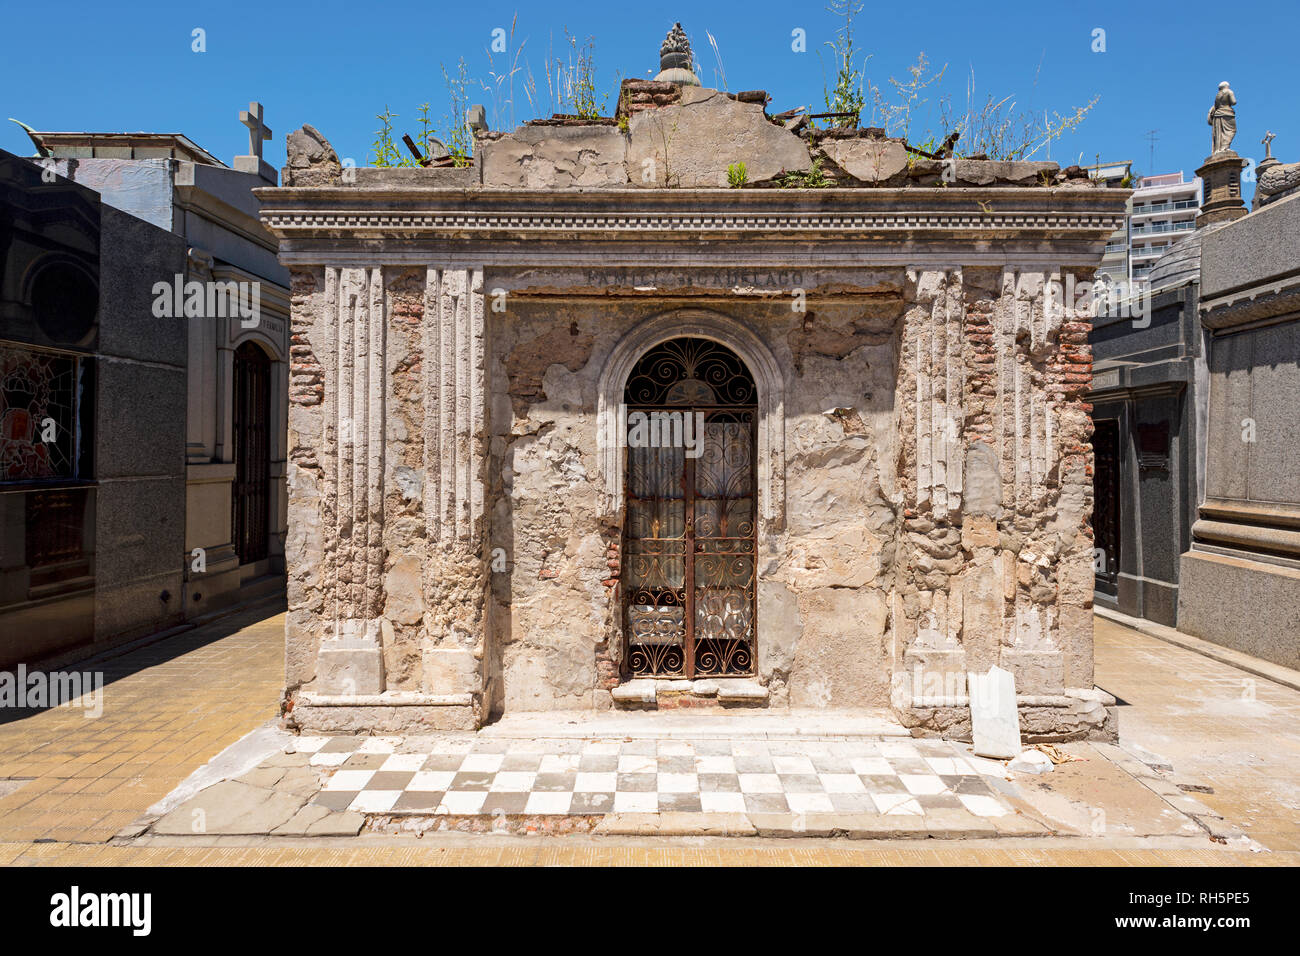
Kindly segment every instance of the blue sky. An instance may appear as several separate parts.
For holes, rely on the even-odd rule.
[[[619,75],[644,77],[658,70],[658,45],[676,18],[691,35],[705,86],[718,85],[706,30],[717,39],[730,90],[766,89],[774,111],[810,103],[821,107],[824,73],[818,53],[840,22],[822,4],[767,0],[677,3],[404,2],[400,0],[181,4],[169,2],[37,4],[2,0],[4,26],[0,67],[5,112],[38,129],[181,132],[228,163],[248,145],[237,114],[252,99],[262,100],[275,137],[265,155],[278,168],[284,161],[284,134],[307,122],[318,128],[343,156],[367,164],[378,112],[386,105],[398,115],[395,131],[416,133],[415,109],[426,100],[437,118],[448,110],[441,68],[465,57],[471,74],[488,83],[493,28],[509,29],[517,11],[516,39],[541,88],[548,46],[558,53],[566,29],[580,38],[594,36],[599,85],[612,105]],[[1067,112],[1099,95],[1099,102],[1077,132],[1052,146],[1052,158],[1063,164],[1131,158],[1142,173],[1193,170],[1210,150],[1205,118],[1219,80],[1229,80],[1239,100],[1237,152],[1258,159],[1266,127],[1276,132],[1275,152],[1284,160],[1300,160],[1300,127],[1295,42],[1300,33],[1300,4],[1235,5],[1201,0],[1123,4],[874,3],[867,0],[856,27],[859,44],[872,54],[865,71],[876,83],[903,76],[920,51],[948,72],[942,88],[963,104],[972,69],[978,97],[1014,95],[1021,108]],[[33,152],[22,130],[5,122],[0,147],[25,155]],[[206,52],[191,51],[193,28],[206,30]],[[806,30],[807,52],[792,51],[792,30]],[[515,100],[521,120],[535,115],[517,86]],[[1091,51],[1098,28],[1105,30],[1105,52]],[[481,91],[471,98],[493,111],[491,96]],[[1148,130],[1158,130],[1152,168]]]

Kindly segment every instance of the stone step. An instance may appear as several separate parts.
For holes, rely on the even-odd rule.
[[[661,710],[733,707],[765,707],[769,701],[768,689],[753,679],[723,678],[705,678],[693,680],[678,680],[643,678],[623,682],[611,692],[615,707],[630,710],[657,709]]]

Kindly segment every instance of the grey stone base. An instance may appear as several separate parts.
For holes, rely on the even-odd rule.
[[[1300,669],[1300,569],[1207,552],[1191,551],[1182,555],[1180,561],[1180,584],[1177,627],[1179,631],[1289,668]]]
[[[302,693],[293,698],[284,718],[288,725],[305,733],[320,734],[377,734],[416,735],[439,731],[474,731],[482,726],[484,718],[481,702],[471,695],[442,696],[388,692],[382,694],[344,698]]]
[[[1062,695],[1018,695],[1017,699],[1022,739],[1026,743],[1076,741],[1081,740],[1118,742],[1118,709],[1114,698],[1097,688],[1089,689],[1067,689]],[[957,698],[952,701],[923,706],[893,707],[900,722],[915,736],[941,736],[948,739],[970,742],[972,737],[969,703],[967,699]]]

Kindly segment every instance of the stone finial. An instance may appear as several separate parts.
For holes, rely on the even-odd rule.
[[[466,124],[475,134],[489,131],[489,127],[486,117],[485,107],[481,104],[474,104],[469,106],[466,112]]]
[[[676,68],[690,69],[692,65],[692,58],[689,40],[681,24],[678,21],[668,33],[660,49],[661,70]]]
[[[311,125],[305,125],[287,136],[286,149],[288,164],[281,179],[284,186],[308,186],[339,185],[342,180],[342,166],[332,145]]]
[[[1261,144],[1265,146],[1266,150],[1265,162],[1273,159],[1271,152],[1271,143],[1275,138],[1275,134],[1269,129],[1261,140]]]
[[[693,58],[689,40],[680,22],[676,22],[668,33],[660,49],[660,58],[661,72],[655,77],[655,81],[670,82],[680,86],[701,86],[700,82],[692,70]]]

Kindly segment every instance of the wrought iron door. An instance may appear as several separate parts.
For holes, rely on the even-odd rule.
[[[234,358],[233,391],[233,437],[235,468],[232,508],[232,540],[241,564],[262,560],[267,557],[269,505],[269,442],[270,360],[257,346],[247,342],[237,349]]]
[[[626,387],[626,514],[623,555],[624,615],[627,649],[624,668],[629,675],[690,678],[708,675],[746,675],[754,673],[756,624],[756,501],[755,466],[756,388],[742,360],[727,348],[705,339],[682,338],[655,347],[635,365]]]

